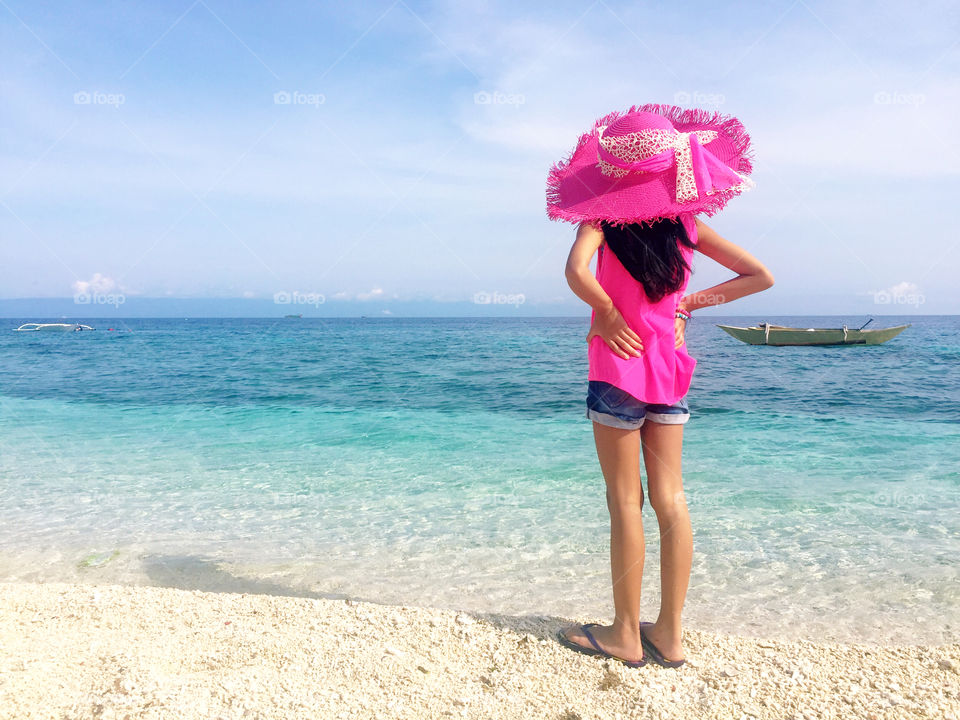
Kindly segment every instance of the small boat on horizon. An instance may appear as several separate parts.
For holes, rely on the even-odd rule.
[[[83,331],[91,331],[96,329],[90,326],[77,323],[26,323],[13,330],[18,331],[26,332],[31,331],[62,332]]]
[[[302,314],[288,314],[284,316],[287,319],[300,319],[303,317]]]
[[[858,345],[874,345],[883,343],[891,339],[911,325],[909,324],[879,329],[863,330],[871,322],[872,318],[858,329],[849,329],[845,324],[840,328],[801,328],[782,326],[761,322],[755,326],[745,327],[722,325],[716,325],[738,340],[751,345],[796,346]]]

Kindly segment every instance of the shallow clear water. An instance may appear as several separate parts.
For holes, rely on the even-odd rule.
[[[583,416],[586,379],[586,319],[304,319],[300,320],[148,320],[110,321],[133,332],[98,332],[57,334],[0,332],[0,579],[139,583],[204,589],[320,595],[520,614],[609,617],[608,518],[589,422]],[[694,529],[695,556],[684,620],[690,627],[771,637],[934,643],[956,641],[960,627],[960,592],[956,561],[960,544],[960,317],[923,315],[896,339],[877,347],[783,348],[746,346],[714,327],[724,318],[699,318],[688,329],[688,348],[699,362],[688,400],[693,415],[685,428],[684,481]],[[654,616],[659,596],[657,524],[649,504],[644,509],[648,543],[644,613]],[[768,318],[772,323],[833,327],[837,318]],[[900,324],[904,318],[875,318],[871,328]],[[733,325],[756,319],[726,318]]]

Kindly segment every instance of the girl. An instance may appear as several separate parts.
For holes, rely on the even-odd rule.
[[[611,522],[610,548],[614,606],[614,623],[578,625],[557,633],[561,644],[579,652],[612,658],[637,668],[651,659],[666,668],[683,665],[681,615],[691,570],[692,532],[682,487],[681,464],[683,426],[690,417],[685,397],[697,362],[686,351],[685,328],[693,310],[730,301],[772,287],[773,275],[747,251],[721,237],[694,214],[714,212],[750,185],[749,138],[737,119],[667,106],[651,105],[604,117],[582,138],[570,159],[553,167],[548,182],[548,215],[580,224],[567,261],[566,276],[572,291],[594,309],[587,339],[589,366],[586,416],[591,419]],[[641,447],[648,480],[648,493],[660,527],[661,608],[656,622],[640,623],[639,613],[645,546],[641,511],[644,498],[639,467]],[[739,275],[708,289],[685,295],[695,249]],[[588,269],[594,254],[598,254],[596,277]]]

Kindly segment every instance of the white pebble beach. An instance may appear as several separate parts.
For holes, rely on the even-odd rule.
[[[553,633],[571,620],[561,618],[500,616],[332,599],[207,592],[143,586],[0,582],[0,718],[39,718],[311,718],[583,718],[943,718],[960,718],[960,645],[892,647],[768,641],[685,630],[686,665],[676,671],[653,665],[630,669],[617,662],[577,654],[557,644]]]

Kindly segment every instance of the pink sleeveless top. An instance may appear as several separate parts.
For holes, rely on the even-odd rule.
[[[588,379],[607,382],[627,392],[642,402],[661,404],[673,404],[685,396],[689,388],[697,361],[687,353],[686,344],[675,349],[675,312],[689,282],[689,272],[685,272],[682,288],[654,304],[649,301],[641,284],[632,277],[604,242],[599,249],[596,278],[610,297],[628,325],[641,338],[643,345],[642,356],[622,359],[612,351],[601,337],[592,337],[588,350],[589,370]],[[687,213],[680,217],[692,242],[697,243],[696,225],[693,214]],[[681,250],[688,264],[692,264],[694,250],[681,245]]]

